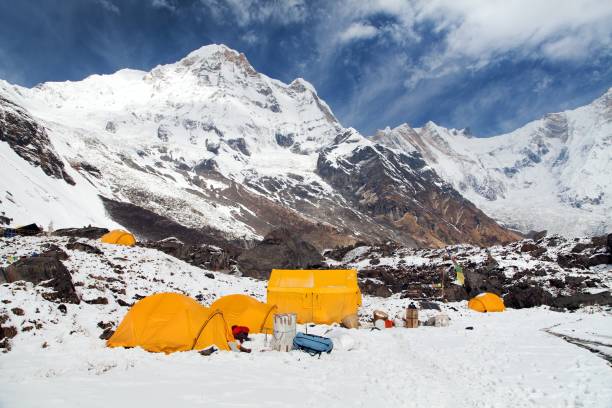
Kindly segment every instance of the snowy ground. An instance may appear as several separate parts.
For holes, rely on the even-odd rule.
[[[612,407],[612,366],[600,356],[543,330],[549,328],[556,333],[612,344],[612,316],[605,310],[593,308],[573,313],[557,313],[544,308],[513,310],[496,314],[481,314],[467,310],[465,302],[441,305],[451,318],[450,327],[395,328],[379,331],[332,328],[328,335],[344,336],[332,353],[319,359],[300,352],[281,353],[266,351],[264,335],[258,335],[246,346],[254,349],[252,354],[223,352],[205,358],[194,351],[169,355],[151,354],[139,349],[108,349],[98,337],[101,331],[96,325],[98,321],[118,322],[129,308],[117,306],[115,299],[164,290],[180,290],[192,295],[203,294],[203,303],[210,304],[214,297],[228,293],[250,293],[260,298],[265,295],[265,283],[216,273],[212,280],[199,269],[150,249],[117,247],[95,244],[105,252],[104,257],[75,251],[66,251],[71,257],[65,264],[72,272],[80,295],[87,300],[102,295],[108,297],[109,305],[69,305],[66,316],[57,311],[57,305],[43,300],[37,287],[0,284],[0,299],[11,303],[0,303],[0,310],[10,314],[10,323],[20,329],[41,322],[41,328],[20,332],[13,340],[11,352],[0,354],[0,407],[100,407],[117,406],[180,407],[203,406],[226,407],[261,406],[326,406],[537,407]],[[365,297],[361,315],[368,316],[374,308],[386,310],[394,317],[407,305],[408,299]],[[0,257],[34,250],[44,244],[40,238],[22,238],[9,243],[0,241]],[[104,285],[117,285],[116,281],[107,282],[98,278],[118,276],[103,260],[126,264],[124,273],[120,274],[126,294],[113,292]],[[310,332],[326,333],[330,326],[309,327]],[[16,307],[23,308],[24,316],[16,316],[10,310]],[[61,246],[66,242],[58,238],[54,241]]]

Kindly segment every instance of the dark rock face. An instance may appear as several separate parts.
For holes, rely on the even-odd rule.
[[[240,152],[247,156],[250,156],[250,153],[247,147],[246,142],[244,138],[238,138],[236,139],[228,140],[227,143],[231,148]]]
[[[100,238],[105,234],[109,232],[109,230],[105,228],[94,227],[88,226],[89,227],[75,228],[69,228],[59,229],[54,231],[52,235],[57,236],[63,236],[81,238],[85,238],[89,239],[96,240]]]
[[[317,173],[335,188],[360,211],[395,227],[399,233],[412,237],[423,246],[442,246],[446,244],[465,242],[481,245],[488,245],[513,241],[519,238],[516,234],[503,228],[483,213],[445,182],[430,168],[426,164],[419,153],[399,154],[379,144],[372,145],[364,144],[350,130],[337,137],[334,144],[320,152],[317,164]],[[339,146],[355,144],[355,148],[349,153],[338,158],[335,151]]]
[[[294,142],[294,136],[296,136],[292,133],[284,134],[280,133],[276,133],[275,135],[275,139],[278,145],[284,147],[290,147]]]
[[[75,242],[67,243],[66,248],[72,250],[76,250],[92,254],[102,255],[103,253],[101,250],[95,247],[88,244],[81,242],[77,241]]]
[[[44,252],[39,255],[42,257],[51,257],[61,261],[62,260],[66,260],[69,258],[67,253],[59,247],[56,245],[52,244],[47,247],[47,248]]]
[[[256,244],[254,248],[244,251],[237,259],[239,268],[244,275],[261,279],[268,279],[272,269],[315,269],[323,266],[323,258],[315,247],[309,243],[294,235],[287,228],[280,228],[269,233],[260,243]]]
[[[74,185],[75,183],[71,176],[66,172],[64,164],[59,156],[53,148],[45,129],[40,125],[29,115],[25,109],[14,103],[0,96],[0,141],[7,142],[14,151],[22,158],[31,164],[36,167],[41,167],[44,173],[51,177],[64,180],[69,184]]]
[[[199,229],[186,227],[166,217],[157,214],[149,210],[130,203],[115,201],[101,196],[105,208],[112,218],[127,228],[128,230],[142,238],[150,240],[159,240],[174,236],[184,243],[193,244],[200,244],[204,243],[208,244],[221,245],[224,247],[238,248],[238,245],[227,240],[222,232],[210,227]]]
[[[536,251],[540,249],[540,247],[534,243],[530,242],[525,242],[521,247],[520,251],[523,252],[531,252]]]
[[[504,298],[505,307],[516,308],[525,308],[543,305],[550,305],[552,302],[552,295],[540,287],[527,283],[520,283],[506,289],[508,293]]]
[[[383,284],[377,283],[369,279],[364,280],[359,282],[359,286],[362,293],[374,296],[382,297],[386,298],[392,296],[392,291],[388,287]]]
[[[170,237],[159,241],[149,242],[145,244],[146,247],[155,248],[167,254],[187,262],[193,265],[216,271],[228,271],[235,263],[234,258],[236,254],[232,251],[228,251],[216,246],[204,244],[196,245],[186,244],[174,237]]]
[[[75,290],[70,273],[62,263],[56,258],[39,256],[22,259],[14,263],[7,268],[5,273],[7,282],[10,283],[21,280],[30,282],[53,288],[55,292],[45,293],[42,296],[47,300],[57,302],[73,303],[78,304],[80,300]]]
[[[585,293],[580,293],[569,296],[562,296],[553,300],[552,304],[557,307],[563,307],[571,310],[576,309],[580,306],[603,305],[612,305],[612,294],[605,292],[595,294]]]

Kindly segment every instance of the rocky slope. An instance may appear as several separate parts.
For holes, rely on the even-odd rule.
[[[353,130],[343,128],[310,84],[299,78],[287,85],[257,72],[244,55],[219,44],[198,49],[176,63],[157,67],[150,71],[121,70],[111,75],[95,75],[78,82],[47,83],[28,89],[0,81],[0,97],[22,117],[10,121],[30,124],[29,136],[1,121],[0,126],[15,141],[38,135],[38,144],[54,154],[56,167],[66,181],[73,180],[75,188],[59,187],[49,192],[47,179],[15,156],[15,144],[0,144],[1,157],[10,163],[10,183],[3,178],[0,185],[12,204],[2,208],[15,223],[35,222],[70,227],[81,224],[110,225],[112,221],[125,226],[142,238],[159,239],[165,236],[204,237],[203,242],[213,239],[256,241],[277,227],[288,227],[300,234],[307,234],[310,242],[320,249],[353,243],[359,240],[382,242],[392,240],[411,245],[439,246],[448,243],[467,242],[483,245],[512,241],[517,236],[500,227],[431,171],[416,152],[408,155],[379,147],[362,147],[370,142]]]
[[[492,217],[506,225],[526,232],[530,230],[544,230],[569,236],[608,233],[612,227],[612,116],[612,88],[607,93],[588,105],[569,111],[549,114],[510,133],[489,138],[474,138],[465,130],[448,129],[430,122],[421,128],[412,128],[407,124],[380,131],[374,136],[374,140],[400,152],[419,152],[427,164],[466,197]]]
[[[558,235],[542,237],[536,241],[524,240],[501,246],[494,246],[486,249],[465,245],[452,246],[442,249],[413,249],[391,245],[373,246],[361,244],[329,251],[325,254],[331,265],[358,269],[362,287],[365,292],[380,296],[388,296],[399,293],[402,297],[430,299],[465,300],[485,291],[501,295],[508,307],[518,308],[545,305],[571,309],[594,304],[612,305],[612,234],[605,236],[570,240]],[[452,264],[450,258],[452,254],[463,267],[465,275],[465,287],[452,283],[455,274],[449,270]],[[440,287],[443,282],[444,292]]]

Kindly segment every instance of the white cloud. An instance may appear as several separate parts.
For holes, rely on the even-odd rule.
[[[202,5],[217,18],[223,18],[224,14],[230,14],[239,26],[244,27],[254,23],[272,23],[280,25],[287,25],[298,22],[302,22],[307,18],[306,5],[303,0],[272,0],[268,1],[254,0],[201,0]]]
[[[406,69],[410,76],[405,83],[413,85],[424,79],[448,74],[452,70],[465,69],[478,70],[508,53],[520,58],[540,58],[580,60],[612,46],[612,2],[596,0],[419,0],[413,1],[387,0],[346,0],[331,7],[329,21],[338,22],[331,27],[335,34],[323,29],[327,36],[334,35],[342,40],[335,44],[342,46],[348,44],[352,38],[369,38],[376,35],[383,40],[392,41],[400,45],[410,45],[420,41],[419,29],[426,25],[442,38],[440,43],[431,45],[431,50]],[[376,30],[367,20],[380,16],[388,17],[392,22]],[[329,46],[329,38],[321,38],[322,47]]]
[[[152,3],[151,3],[154,8],[166,9],[172,12],[174,12],[177,10],[176,5],[172,0],[152,0]]]
[[[108,0],[97,0],[95,1],[105,9],[111,12],[116,14],[120,14],[120,10],[119,9],[112,1]]]
[[[340,43],[347,43],[353,41],[374,38],[378,33],[378,29],[371,25],[357,22],[352,24],[342,32],[339,35],[339,39]]]
[[[583,37],[592,38],[595,46],[609,46],[612,33],[612,3],[598,0],[541,0],[537,1],[525,0],[504,1],[492,0],[469,1],[465,0],[434,0],[422,3],[417,16],[417,21],[432,21],[438,31],[448,33],[446,39],[447,48],[445,58],[464,57],[486,61],[502,53],[515,50],[522,54],[537,53],[549,43],[558,43],[560,38],[565,40],[562,46],[572,48],[565,55],[575,54],[578,58],[582,54],[573,52],[584,45]],[[596,32],[599,37],[594,36]]]
[[[246,42],[247,44],[252,45],[257,43],[260,41],[260,37],[253,31],[251,30],[241,36],[242,41]]]

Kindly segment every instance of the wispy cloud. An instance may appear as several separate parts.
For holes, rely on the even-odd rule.
[[[118,15],[121,14],[120,10],[117,5],[115,5],[112,1],[108,0],[95,0],[95,2],[107,10]]]
[[[340,43],[347,43],[358,40],[369,39],[375,37],[378,33],[378,29],[372,25],[358,22],[352,24],[339,34],[339,39]]]
[[[152,0],[152,1],[151,5],[155,8],[161,9],[165,9],[171,12],[176,12],[177,10],[177,4],[172,0]]]
[[[253,24],[271,23],[281,25],[285,25],[304,21],[307,16],[307,8],[304,0],[272,0],[268,1],[254,0],[201,0],[201,4],[205,10],[213,14],[218,19],[232,18],[240,27],[244,27]]]

